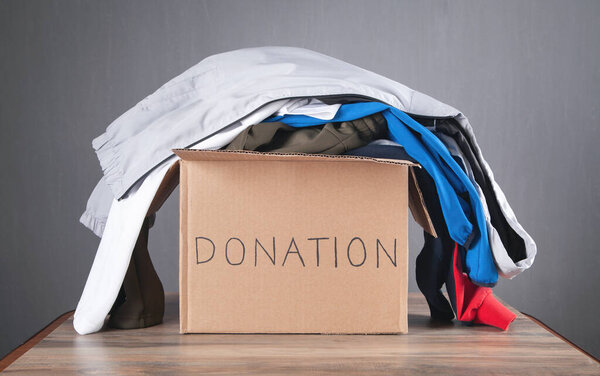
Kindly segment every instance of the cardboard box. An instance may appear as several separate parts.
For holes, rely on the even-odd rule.
[[[409,162],[373,159],[360,157],[218,151],[175,150],[180,159],[180,332],[188,333],[406,333],[407,329],[407,297],[408,211],[409,205],[416,220],[429,231],[433,229],[411,170],[415,165]]]

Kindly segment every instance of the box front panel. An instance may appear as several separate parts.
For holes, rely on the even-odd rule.
[[[186,205],[182,219],[182,291],[187,293],[182,314],[182,332],[281,333],[385,333],[406,331],[407,249],[407,167],[362,162],[350,163],[323,162],[243,161],[186,161],[181,203]]]

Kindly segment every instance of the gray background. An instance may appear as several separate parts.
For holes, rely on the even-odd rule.
[[[512,281],[502,281],[494,291],[513,306],[536,317],[594,355],[600,356],[598,223],[600,219],[599,137],[600,93],[600,1],[280,1],[0,1],[0,151],[2,158],[0,237],[0,357],[18,345],[64,311],[75,309],[99,240],[77,221],[101,172],[90,143],[115,118],[170,79],[210,54],[249,46],[284,45],[307,47],[380,73],[461,109],[471,120],[483,150],[520,221],[537,242],[540,251],[534,267]],[[151,236],[151,252],[167,290],[177,290],[177,199],[175,195],[161,212]],[[411,263],[422,245],[420,230],[411,226]],[[411,289],[417,290],[411,269]]]

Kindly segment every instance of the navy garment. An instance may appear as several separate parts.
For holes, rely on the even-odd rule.
[[[432,318],[443,320],[452,320],[456,311],[456,295],[453,278],[452,259],[455,243],[449,235],[443,219],[438,197],[433,181],[426,171],[415,169],[414,171],[425,202],[426,207],[437,234],[436,238],[424,231],[424,245],[416,261],[416,279],[418,287],[426,298]],[[445,283],[451,303],[446,299],[441,290]],[[461,257],[464,257],[464,249],[461,249]]]
[[[408,155],[404,148],[398,145],[386,145],[378,144],[375,142],[370,143],[370,144],[357,148],[347,151],[345,155],[361,156],[373,158],[391,159],[398,160],[403,160],[417,163],[413,158]]]
[[[491,224],[496,230],[509,256],[515,263],[527,258],[527,254],[524,240],[508,223],[502,211],[498,202],[491,183],[486,174],[484,174],[479,161],[475,155],[472,146],[453,119],[446,119],[438,120],[424,119],[421,123],[429,129],[435,134],[442,133],[454,139],[460,148],[471,168],[476,182],[480,186],[486,200],[490,216]]]
[[[407,153],[417,161],[431,176],[436,187],[445,222],[451,238],[468,250],[465,256],[465,269],[472,281],[483,286],[492,286],[497,282],[498,274],[491,252],[487,234],[485,215],[477,191],[465,173],[452,157],[443,143],[428,130],[405,113],[393,107],[377,102],[361,102],[342,105],[333,119],[327,121],[303,115],[287,115],[270,117],[266,122],[282,122],[291,126],[302,127],[318,125],[328,122],[338,122],[352,120],[381,112],[388,123],[389,137],[392,141],[402,144]]]

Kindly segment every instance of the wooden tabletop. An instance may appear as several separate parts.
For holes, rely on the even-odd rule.
[[[39,374],[193,374],[386,374],[424,374],[441,375],[500,374],[517,375],[532,374],[555,375],[600,375],[600,364],[524,315],[517,312],[517,318],[506,333],[487,326],[470,326],[458,323],[437,325],[430,322],[428,308],[421,294],[414,293],[409,296],[409,333],[404,335],[231,335],[179,334],[177,296],[173,294],[168,295],[165,323],[154,327],[136,330],[106,330],[92,335],[80,336],[74,332],[71,314],[57,327],[48,329],[49,334],[5,369],[6,373]]]

